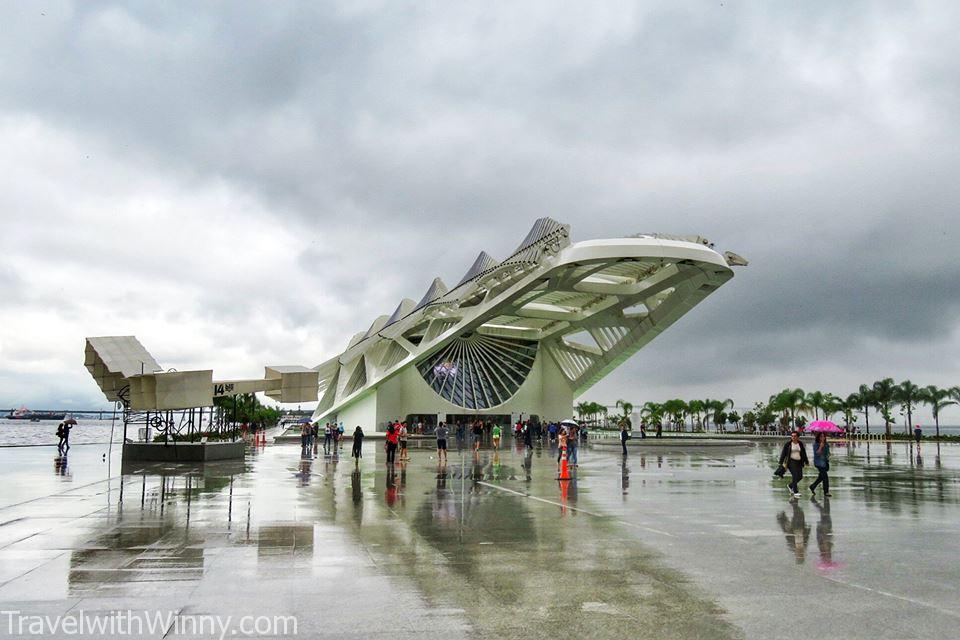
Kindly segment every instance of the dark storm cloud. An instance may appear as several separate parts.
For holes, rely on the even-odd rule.
[[[552,3],[515,5],[274,3],[263,5],[192,4],[189,11],[168,3],[7,4],[0,17],[12,36],[0,40],[0,116],[29,117],[83,140],[80,151],[125,168],[121,183],[146,174],[173,188],[178,203],[215,185],[250,196],[258,225],[290,234],[287,263],[250,240],[238,259],[198,275],[195,262],[120,244],[93,252],[72,251],[77,238],[49,238],[18,222],[18,244],[54,248],[71,267],[99,278],[121,266],[130,276],[191,282],[190,298],[165,311],[167,322],[189,326],[192,318],[222,324],[230,339],[279,326],[258,348],[296,355],[295,332],[323,335],[306,358],[323,359],[407,296],[418,300],[435,275],[453,285],[481,249],[505,258],[537,216],[549,215],[572,225],[575,239],[653,231],[699,233],[750,258],[753,264],[629,364],[620,380],[660,369],[661,380],[690,385],[761,375],[785,363],[845,362],[868,341],[891,345],[948,343],[955,330],[960,270],[955,259],[960,85],[955,63],[960,51],[952,29],[959,10],[948,4],[862,2],[797,4],[668,2],[640,7],[629,3],[559,9]],[[121,305],[146,305],[157,293],[114,286],[107,296]],[[0,270],[0,288],[24,292],[27,277]],[[96,192],[97,176],[82,174],[69,199]],[[0,194],[1,205],[18,211],[47,210],[31,202],[9,202]],[[195,255],[204,253],[216,237],[182,245]],[[259,330],[248,325],[251,316],[271,319]]]

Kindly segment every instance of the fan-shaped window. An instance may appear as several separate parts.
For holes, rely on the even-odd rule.
[[[486,409],[502,404],[515,394],[531,370],[537,353],[538,341],[482,335],[473,333],[458,337],[439,351],[418,364],[417,368],[428,385],[442,397],[454,404],[469,409]]]

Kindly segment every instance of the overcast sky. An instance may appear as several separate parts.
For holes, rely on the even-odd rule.
[[[540,215],[570,223],[574,240],[645,232],[698,233],[752,261],[729,283],[585,395],[588,400],[730,397],[743,406],[790,385],[844,394],[884,376],[946,386],[960,385],[960,266],[956,251],[960,196],[960,5],[953,2],[684,2],[559,5],[555,3],[352,2],[342,3],[198,3],[4,2],[0,11],[0,407],[100,407],[104,400],[82,366],[84,336],[136,334],[165,368],[214,368],[216,377],[260,377],[264,363],[314,365],[342,350],[349,338],[406,297],[419,299],[435,275],[454,283],[482,248],[503,259]]]

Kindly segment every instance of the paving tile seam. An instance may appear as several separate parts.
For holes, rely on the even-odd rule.
[[[483,481],[479,481],[478,484],[526,498],[559,507],[568,509],[582,513],[593,517],[610,520],[629,527],[642,529],[646,531],[670,537],[676,537],[675,535],[668,532],[641,525],[594,512],[578,507],[570,505],[565,505],[559,502],[553,501],[526,493],[518,491]]]

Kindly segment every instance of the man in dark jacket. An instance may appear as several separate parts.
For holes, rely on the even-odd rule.
[[[788,486],[794,497],[800,497],[798,484],[803,476],[803,467],[809,464],[804,444],[800,440],[798,431],[791,432],[791,439],[783,446],[779,462],[782,467],[784,464],[791,474],[791,482]]]
[[[361,428],[358,424],[353,434],[352,451],[352,455],[355,459],[355,464],[359,465],[359,460],[362,456],[362,446],[364,435],[365,435]]]

